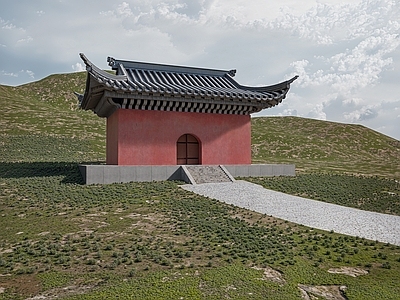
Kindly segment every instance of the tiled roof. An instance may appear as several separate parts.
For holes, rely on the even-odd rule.
[[[79,54],[86,65],[88,76],[85,93],[81,99],[81,108],[86,109],[91,109],[100,116],[107,117],[119,108],[129,109],[147,109],[215,113],[242,114],[250,114],[276,105],[284,99],[292,82],[298,77],[296,76],[289,80],[272,86],[256,87],[242,86],[232,78],[237,70],[219,70],[176,66],[119,60],[108,57],[109,65],[116,71],[116,75],[112,74],[95,67],[83,54]]]

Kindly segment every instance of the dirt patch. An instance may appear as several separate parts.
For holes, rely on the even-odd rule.
[[[106,213],[108,212],[101,212],[97,213],[94,213],[85,215],[88,217],[100,217],[108,214]]]
[[[286,282],[283,278],[281,273],[278,271],[272,268],[267,266],[268,267],[262,268],[254,266],[253,269],[263,271],[263,277],[259,279],[262,279],[260,280],[271,281],[276,282],[281,284],[285,284]]]
[[[368,271],[360,268],[348,267],[342,267],[340,268],[332,268],[328,270],[329,273],[338,274],[342,274],[347,275],[353,277],[357,277],[363,275],[367,275],[368,273]]]
[[[93,216],[93,213],[91,216],[81,217],[77,217],[72,219],[72,221],[76,222],[81,229],[87,232],[90,231],[92,230],[90,229],[96,229],[109,226],[109,223],[106,222],[101,220],[95,220],[94,218],[98,217],[97,216]]]
[[[129,218],[135,221],[136,221],[136,223],[132,223],[128,230],[136,229],[151,233],[155,231],[159,228],[164,228],[164,229],[169,231],[173,231],[174,229],[173,225],[166,223],[169,219],[164,216],[165,215],[155,213],[147,214],[140,214],[136,213],[134,214],[132,213],[124,216],[125,218]]]
[[[92,290],[93,290],[94,286],[80,286],[73,285],[65,287],[52,289],[43,293],[30,298],[25,299],[28,300],[47,300],[58,299],[63,298],[68,296],[79,295],[84,294]]]
[[[9,276],[5,277],[0,277],[0,289],[2,289],[3,293],[8,290],[11,290],[18,295],[29,296],[39,293],[41,286],[39,279],[34,275],[20,275],[10,278]]]
[[[1,251],[0,250],[0,254],[4,254],[11,253],[15,250],[11,249],[6,249]]]
[[[347,288],[346,286],[326,285],[328,286],[317,286],[305,285],[299,284],[298,287],[300,290],[302,294],[302,299],[307,300],[319,299],[319,297],[322,297],[327,300],[347,300],[347,299],[344,295],[344,293]]]
[[[42,232],[37,235],[40,236],[45,236],[51,233],[48,231],[45,232]]]

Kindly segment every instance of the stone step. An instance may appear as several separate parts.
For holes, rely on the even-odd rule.
[[[232,182],[232,177],[227,174],[227,170],[221,166],[215,165],[189,165],[191,166],[186,166],[186,170],[187,169],[194,180],[196,184],[207,183],[230,182]]]

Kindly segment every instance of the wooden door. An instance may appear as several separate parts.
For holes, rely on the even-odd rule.
[[[200,164],[200,160],[199,156],[200,156],[199,142],[195,136],[188,134],[184,134],[178,139],[177,144],[177,164],[180,165],[196,165]]]

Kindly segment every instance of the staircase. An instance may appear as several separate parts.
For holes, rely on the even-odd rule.
[[[210,183],[230,182],[234,181],[233,177],[229,173],[223,166],[213,165],[192,165],[184,167],[190,173],[191,177],[194,181],[193,184]]]

